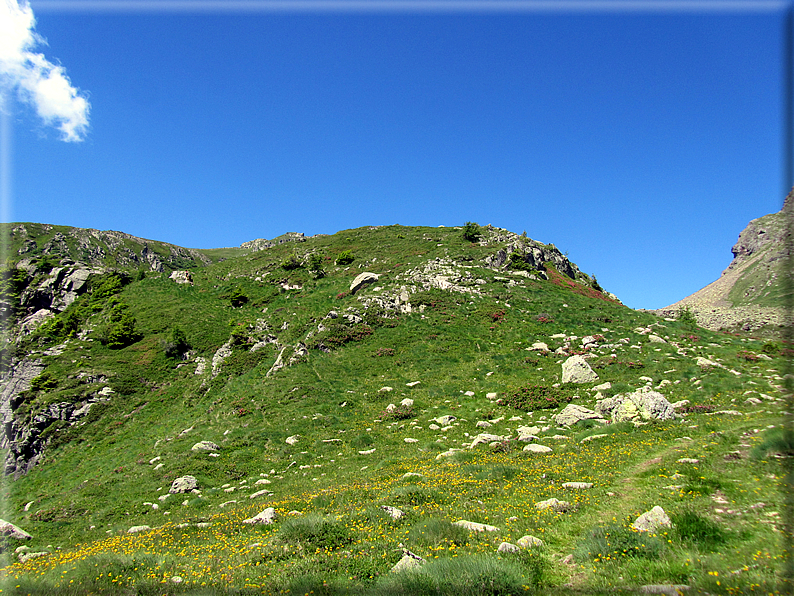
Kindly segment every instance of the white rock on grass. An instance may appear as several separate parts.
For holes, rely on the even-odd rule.
[[[381,392],[389,392],[393,391],[393,388],[388,386],[384,386],[378,391]]]
[[[494,392],[490,392],[486,394],[487,399],[492,400],[497,399],[498,395],[498,393]]]
[[[420,381],[416,381],[407,383],[406,382],[406,386],[411,388],[416,386],[420,384],[422,382]]]
[[[391,573],[398,573],[413,570],[426,563],[426,560],[404,549],[404,556],[390,569]]]
[[[358,453],[362,455],[368,455],[374,453],[376,450],[376,448],[371,448],[373,449],[365,450],[359,450]]]
[[[588,383],[597,380],[598,376],[592,369],[586,361],[581,355],[576,355],[568,358],[562,365],[562,383]]]
[[[169,492],[173,494],[189,492],[196,489],[198,485],[197,479],[192,476],[188,475],[186,476],[180,477],[174,480],[170,489]]]
[[[201,441],[197,443],[192,446],[191,451],[217,451],[221,448],[216,444],[210,441]]]
[[[418,439],[407,437],[402,440],[406,443],[417,443],[418,441]]]
[[[300,435],[293,435],[284,440],[286,441],[285,442],[290,445],[295,445],[298,441]]]
[[[608,436],[607,434],[594,434],[584,438],[580,441],[580,445],[581,444],[588,442]]]
[[[490,422],[483,420],[479,421],[474,425],[478,428],[488,428],[492,426]]]
[[[251,494],[249,498],[252,499],[262,496],[270,495],[273,494],[271,491],[264,489]]]
[[[491,525],[468,521],[469,520],[459,520],[451,524],[467,529],[471,531],[482,532],[492,532],[499,531],[499,528]]]
[[[250,524],[265,524],[265,525],[274,523],[276,516],[274,507],[269,507],[264,510],[255,516],[254,517],[243,520],[243,523]]]
[[[484,443],[500,442],[505,440],[505,437],[498,435],[491,434],[485,433],[480,433],[474,438],[469,447],[470,449]]]
[[[593,487],[593,483],[583,482],[566,482],[562,484],[562,488],[575,489],[588,489]]]
[[[562,411],[557,414],[552,416],[552,420],[560,426],[569,427],[581,420],[590,419],[606,422],[602,416],[594,411],[576,404],[568,404]]]
[[[354,294],[358,291],[365,286],[375,282],[379,279],[379,275],[374,273],[368,272],[363,272],[357,276],[351,283],[349,290],[351,294]]]
[[[551,509],[556,512],[563,512],[568,510],[572,505],[568,502],[564,501],[560,501],[555,498],[550,498],[550,499],[539,502],[534,505],[539,510]]]
[[[0,519],[0,534],[4,537],[8,537],[21,540],[28,540],[32,539],[32,535],[22,530],[13,524],[4,520]]]
[[[138,526],[134,526],[128,529],[127,532],[130,533],[137,533],[144,532],[152,529],[151,528],[151,527],[147,525],[140,525]]]
[[[403,398],[405,399],[401,400],[400,405],[406,407],[412,407],[414,403],[414,400],[410,398]]]
[[[506,542],[502,542],[498,547],[497,552],[502,553],[516,552],[520,550],[518,546],[511,543]]]
[[[553,451],[552,448],[542,445],[532,443],[534,444],[529,444],[524,447],[523,451],[542,454],[543,453],[549,453]]]
[[[457,419],[455,416],[451,415],[443,415],[445,416],[441,416],[434,419],[435,422],[442,426],[444,426],[448,425],[453,421]]]
[[[672,527],[671,521],[664,510],[659,506],[655,506],[651,510],[646,512],[639,516],[631,526],[634,530],[653,533],[662,528],[668,528]]]
[[[396,520],[401,519],[405,515],[403,511],[395,507],[384,505],[379,507],[384,510],[391,517]]]
[[[677,460],[678,463],[695,464],[699,463],[699,460],[694,458],[681,458]]]

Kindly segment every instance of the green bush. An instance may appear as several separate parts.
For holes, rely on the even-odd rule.
[[[693,311],[689,306],[680,307],[677,313],[677,320],[683,324],[689,327],[697,327],[697,320]]]
[[[287,271],[290,271],[298,269],[302,267],[302,264],[300,260],[296,255],[291,255],[284,260],[281,264],[281,268]]]
[[[230,297],[231,306],[236,308],[240,307],[248,302],[249,298],[247,294],[239,287],[236,287],[233,291]]]
[[[110,324],[107,329],[104,338],[104,344],[111,349],[119,349],[132,344],[140,340],[144,336],[136,329],[136,319],[127,309],[126,305],[118,304],[112,308],[110,315]]]
[[[532,273],[537,273],[537,270],[529,263],[525,260],[525,256],[518,252],[510,253],[507,264],[507,268],[511,270],[519,270],[526,271]]]
[[[478,241],[482,233],[479,225],[475,222],[466,222],[463,228],[463,238],[468,241],[473,243]]]
[[[543,385],[530,385],[522,387],[515,388],[503,394],[502,399],[502,403],[519,410],[528,411],[538,409],[542,409],[555,408],[562,404],[568,403],[572,400],[572,396],[562,389]]]
[[[335,263],[339,266],[343,266],[348,265],[354,261],[355,257],[351,250],[343,250],[337,257]]]
[[[359,341],[364,339],[372,334],[372,328],[367,325],[360,323],[349,326],[339,321],[333,321],[328,326],[326,330],[316,335],[309,344],[309,347],[316,348],[320,348],[333,349],[350,342]]]
[[[181,328],[174,326],[169,332],[167,337],[163,343],[163,349],[167,357],[172,358],[181,357],[190,347],[184,332],[183,332]]]
[[[314,253],[310,255],[308,261],[309,269],[314,275],[316,280],[322,277],[326,274],[323,267],[324,262],[324,258],[322,253]]]
[[[347,527],[341,522],[328,519],[318,514],[311,513],[297,517],[288,519],[283,523],[279,532],[279,536],[283,542],[299,542],[304,545],[316,548],[326,548],[333,549],[352,542],[352,538]]]
[[[30,381],[30,390],[35,391],[42,391],[56,388],[58,384],[57,379],[50,373],[45,371]]]
[[[752,449],[751,454],[752,458],[757,460],[765,458],[771,453],[790,457],[794,456],[794,435],[783,427],[778,427],[764,432],[762,442],[757,445]]]

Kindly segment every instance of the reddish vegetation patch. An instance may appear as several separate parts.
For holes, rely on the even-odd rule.
[[[592,288],[584,286],[572,280],[568,277],[560,273],[553,267],[547,266],[545,270],[550,282],[556,285],[570,290],[575,293],[592,298],[598,299],[613,303],[618,302],[610,298],[605,294],[599,292]]]

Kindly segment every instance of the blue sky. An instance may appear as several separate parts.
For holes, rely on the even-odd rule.
[[[730,249],[749,220],[779,210],[784,199],[782,54],[784,2],[656,4],[663,9],[621,9],[613,3],[563,4],[518,3],[522,10],[473,10],[460,1],[451,10],[402,10],[383,3],[380,10],[342,10],[332,1],[325,10],[271,10],[254,1],[236,10],[211,5],[113,6],[111,0],[90,5],[64,2],[31,2],[36,32],[47,41],[33,48],[61,69],[75,91],[66,103],[85,99],[87,125],[75,125],[71,141],[57,116],[46,120],[30,96],[4,81],[5,219],[117,230],[197,249],[229,246],[294,230],[314,235],[367,225],[460,225],[469,220],[502,227],[554,245],[632,308],[658,308],[676,301],[715,280],[731,260]]]

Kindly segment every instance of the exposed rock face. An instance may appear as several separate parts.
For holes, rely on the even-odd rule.
[[[275,522],[276,516],[275,510],[272,506],[264,510],[255,516],[254,517],[243,520],[243,523],[250,524],[260,524],[267,525],[271,524]]]
[[[614,422],[648,420],[666,420],[675,418],[675,410],[672,404],[660,393],[644,387],[632,393],[615,395],[615,397],[604,399],[596,404],[596,412],[605,417],[612,417]]]
[[[794,188],[786,198],[781,211],[751,221],[741,233],[732,250],[734,257],[719,279],[686,298],[654,312],[667,317],[674,317],[682,307],[690,307],[700,326],[714,330],[740,327],[748,332],[766,326],[776,326],[792,322],[785,317],[783,298],[786,286],[785,275],[791,275],[790,253],[791,219],[794,215]]]

